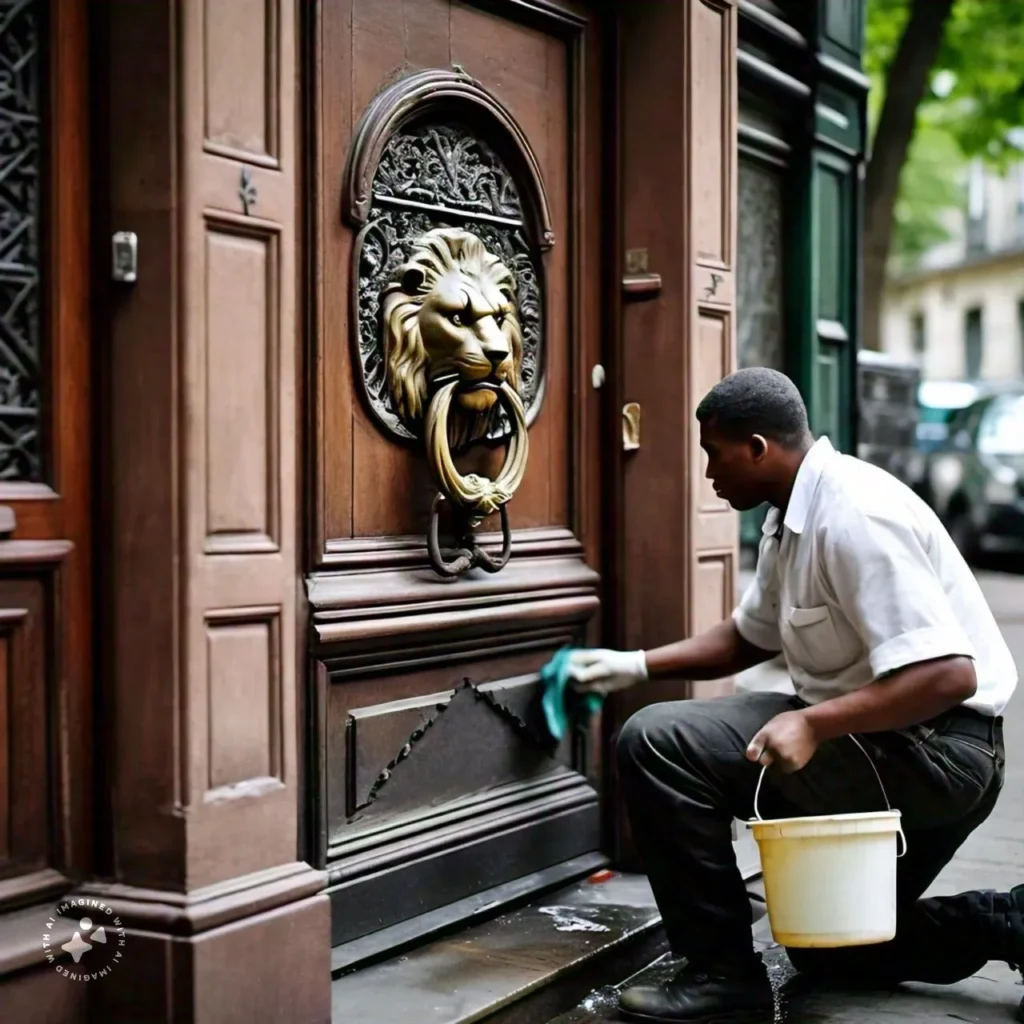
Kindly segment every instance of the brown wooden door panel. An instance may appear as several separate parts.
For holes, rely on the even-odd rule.
[[[316,373],[320,384],[316,424],[319,504],[314,522],[321,547],[312,555],[344,550],[344,538],[418,536],[425,532],[432,495],[427,467],[419,453],[382,435],[359,402],[350,362],[349,269],[352,237],[338,217],[338,186],[357,120],[382,86],[413,70],[457,64],[497,95],[519,122],[538,159],[550,202],[556,244],[547,256],[547,395],[531,431],[531,468],[510,509],[513,528],[568,527],[580,536],[579,520],[597,511],[578,508],[587,486],[580,477],[587,469],[572,449],[586,418],[578,418],[572,397],[598,358],[599,334],[581,300],[593,301],[600,254],[583,251],[571,233],[586,226],[569,218],[570,192],[581,203],[597,201],[577,169],[573,173],[570,143],[582,146],[589,107],[573,95],[583,75],[581,22],[552,18],[547,33],[468,4],[437,0],[348,0],[325,12],[319,30],[321,62],[318,94],[320,141],[317,259],[324,277],[316,298],[322,352]],[[492,467],[500,455],[476,450],[465,463],[465,469]],[[587,85],[596,85],[596,68],[587,68]],[[571,281],[572,259],[583,279]]]
[[[332,735],[329,758],[329,839],[344,842],[351,834],[360,835],[383,819],[480,793],[495,787],[533,779],[571,765],[571,744],[568,737],[551,750],[539,713],[536,674],[509,675],[519,669],[535,669],[536,656],[524,655],[489,660],[478,659],[459,666],[466,679],[453,689],[422,692],[433,683],[444,685],[452,681],[451,666],[330,687],[328,720],[345,723],[344,731]],[[380,703],[382,689],[392,699]]]
[[[0,581],[0,735],[6,740],[0,758],[0,875],[8,877],[45,867],[49,861],[51,828],[46,788],[37,782],[48,775],[47,752],[47,681],[45,643],[50,634],[49,581],[32,577],[17,579],[9,577]]]
[[[90,523],[89,517],[91,454],[88,245],[88,103],[86,7],[73,0],[35,1],[11,13],[4,23],[2,44],[13,81],[3,105],[4,131],[16,137],[3,151],[4,213],[0,245],[0,503],[13,513],[14,529],[0,537],[0,908],[44,899],[88,867],[91,857],[90,771],[91,717]]]
[[[656,647],[702,631],[728,617],[733,606],[738,526],[735,513],[715,496],[704,474],[706,464],[693,411],[706,391],[735,368],[733,298],[736,131],[736,8],[734,0],[674,0],[670,2],[619,5],[623,222],[626,249],[641,249],[650,271],[661,276],[658,302],[624,300],[621,369],[621,400],[638,402],[643,409],[641,446],[626,462],[622,479],[622,519],[619,530],[621,585],[618,643],[630,649]],[[609,702],[605,722],[609,744],[631,713],[654,701],[717,696],[733,688],[729,681],[696,682],[672,679],[617,695]],[[616,856],[636,866],[621,799],[615,794]]]
[[[567,209],[567,140],[570,130],[570,50],[563,41],[491,13],[447,0],[353,0],[350,8],[352,41],[357,64],[351,90],[355,118],[394,74],[421,68],[459,64],[501,99],[520,123],[538,158],[552,206],[553,229],[558,240],[547,262],[548,338],[565,339],[569,315]],[[371,421],[344,374],[335,372],[336,362],[348,360],[347,318],[338,310],[338,329],[325,336],[326,403],[347,406],[351,417],[348,440],[327,436],[324,448],[325,493],[340,494],[339,476],[350,476],[352,492],[351,519],[330,520],[324,531],[328,544],[341,538],[416,535],[425,533],[433,494],[426,464],[417,450],[393,444]],[[532,428],[530,470],[511,507],[512,528],[570,526],[569,417],[572,387],[569,346],[548,344],[547,397]],[[327,302],[348,302],[348,261],[344,258],[324,264]],[[502,454],[479,449],[464,460],[465,471],[481,471],[493,475]],[[337,212],[337,204],[326,206],[325,242],[344,226],[330,222]],[[331,501],[324,510],[329,517],[342,504]],[[432,61],[442,48],[448,53],[439,65]],[[450,33],[447,45],[441,45],[443,27]],[[344,14],[325,11],[326,22]]]
[[[380,928],[421,912],[596,848],[599,840],[594,754],[580,733],[572,733],[552,750],[540,717],[538,670],[554,650],[577,637],[597,610],[596,575],[576,557],[514,560],[502,574],[461,583],[462,593],[446,583],[425,581],[423,571],[360,573],[315,581],[312,589],[322,647],[314,688],[317,724],[312,743],[322,751],[313,789],[319,823],[316,855],[329,869],[334,900],[333,932],[336,943],[359,936],[369,913]],[[488,864],[467,871],[462,858],[475,848]],[[361,596],[379,587],[370,607],[358,605]]]
[[[314,36],[314,293],[312,538],[307,584],[312,630],[312,856],[329,869],[336,943],[593,849],[600,843],[596,752],[579,731],[552,748],[540,716],[538,670],[557,648],[598,629],[600,612],[597,401],[590,370],[601,359],[599,90],[598,27],[583,4],[446,0],[343,0],[319,7]],[[525,212],[520,232],[539,280],[542,398],[531,425],[528,473],[509,506],[513,537],[513,558],[503,571],[444,582],[429,568],[424,537],[435,492],[420,443],[400,441],[383,428],[362,383],[363,359],[352,340],[366,341],[354,292],[363,274],[361,225],[345,218],[345,181],[365,142],[364,112],[390,87],[428,68],[465,75],[505,110],[524,142],[502,134],[489,119],[440,95],[410,125],[439,126],[471,146],[479,142],[504,166]],[[551,237],[534,234],[535,183],[522,172],[521,146],[528,147],[541,183]],[[504,452],[480,445],[459,458],[459,470],[495,476]],[[437,224],[478,222],[449,204]],[[427,156],[407,164],[408,174],[430,174]],[[497,528],[496,516],[479,527],[484,536]]]

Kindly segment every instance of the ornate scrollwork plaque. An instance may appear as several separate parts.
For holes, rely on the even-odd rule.
[[[541,395],[543,360],[543,309],[538,257],[525,236],[520,199],[515,184],[493,151],[459,126],[427,124],[395,134],[384,151],[373,183],[375,203],[358,240],[358,306],[359,359],[367,398],[372,411],[385,428],[402,439],[416,438],[420,433],[396,405],[388,388],[381,328],[381,299],[399,267],[412,257],[419,240],[433,229],[459,227],[473,234],[508,269],[516,283],[516,315],[521,328],[522,344],[519,390],[529,417]],[[488,436],[493,441],[507,435],[510,425],[506,415],[496,417]]]

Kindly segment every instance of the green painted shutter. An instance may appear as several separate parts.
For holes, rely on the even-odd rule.
[[[814,89],[814,135],[810,151],[808,213],[810,242],[807,251],[809,262],[800,375],[808,396],[812,427],[817,435],[827,434],[838,448],[852,453],[856,444],[856,351],[859,333],[861,183],[866,136],[866,99],[868,82],[861,70],[865,9],[863,0],[819,0],[815,85]]]

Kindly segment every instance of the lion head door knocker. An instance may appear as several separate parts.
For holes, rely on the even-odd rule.
[[[525,408],[519,393],[522,347],[514,276],[474,233],[459,228],[435,228],[417,240],[407,261],[398,268],[394,280],[385,288],[382,300],[385,358],[390,395],[401,417],[408,422],[424,421],[427,458],[439,490],[433,504],[428,541],[432,564],[446,575],[456,575],[475,565],[493,573],[507,564],[511,542],[507,505],[524,478],[528,456],[528,437]],[[460,475],[451,453],[490,436],[498,427],[503,409],[513,425],[506,461],[494,480],[476,474]],[[449,564],[442,559],[437,536],[441,503],[449,502],[465,530],[459,556]],[[496,560],[472,542],[470,530],[496,511],[500,514],[503,539],[502,554]]]
[[[529,452],[528,426],[538,412],[543,394],[544,350],[543,252],[554,244],[549,210],[536,159],[519,126],[499,101],[462,71],[418,71],[385,89],[369,106],[359,126],[347,170],[344,215],[358,230],[353,251],[354,356],[364,397],[379,426],[398,440],[422,445],[437,489],[427,536],[430,562],[441,576],[456,577],[476,568],[495,573],[507,564],[512,550],[508,506],[524,478]],[[507,445],[503,466],[493,479],[457,470],[453,456],[479,443]],[[473,534],[481,521],[498,514],[503,540],[499,554],[482,550]],[[439,538],[442,511],[455,529],[456,549],[448,560],[442,555]]]

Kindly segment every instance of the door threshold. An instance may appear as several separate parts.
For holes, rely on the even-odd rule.
[[[499,885],[332,948],[332,977],[337,978],[371,964],[397,955],[425,941],[488,919],[605,867],[609,861],[604,854],[594,852],[577,857]]]
[[[665,951],[666,943],[660,919],[646,876],[601,872],[534,898],[515,909],[421,945],[404,954],[333,980],[332,989],[332,1022],[376,1022],[395,1024],[514,1024],[546,1021],[575,1005],[595,987],[636,973]]]

